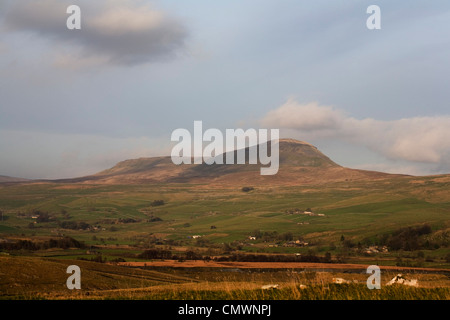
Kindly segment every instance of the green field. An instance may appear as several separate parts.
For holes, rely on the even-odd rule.
[[[122,261],[147,261],[139,255],[149,249],[167,250],[173,255],[186,258],[189,250],[201,257],[224,257],[234,254],[256,254],[293,256],[298,255],[330,256],[332,262],[339,262],[393,266],[450,269],[450,183],[446,177],[396,177],[387,180],[346,182],[286,187],[256,186],[249,192],[242,192],[242,186],[225,186],[174,184],[111,185],[47,183],[0,185],[0,209],[2,213],[0,224],[0,245],[25,240],[37,243],[70,237],[82,243],[84,247],[7,250],[0,250],[0,254],[20,258],[50,259],[64,263],[68,261],[91,264],[88,260],[105,262]],[[413,248],[396,248],[387,246],[385,251],[366,252],[371,245],[381,247],[380,242],[390,239],[403,228],[419,228],[425,225],[430,227],[428,233],[416,237]],[[187,281],[183,290],[177,291],[162,289],[149,295],[139,290],[140,284],[128,279],[128,287],[140,291],[137,295],[126,293],[131,298],[186,298],[191,290],[202,296],[201,289],[192,289],[192,283]],[[231,280],[232,285],[227,292],[218,291],[204,297],[243,297],[245,290],[251,290],[256,300],[267,296],[252,285],[253,280]],[[316,285],[296,298],[331,299],[342,296],[338,294],[330,296]],[[439,291],[415,292],[418,296],[448,299],[448,291]],[[268,298],[288,299],[286,292],[295,292],[296,284],[290,283],[288,287]],[[359,293],[359,287],[351,285],[343,294],[368,299],[367,293]],[[155,287],[152,277],[145,275],[142,285]],[[127,267],[122,267],[111,273],[117,278]],[[409,298],[413,297],[412,291],[397,291]],[[388,296],[397,297],[390,289],[385,289]],[[48,218],[41,222],[37,216],[44,214]],[[311,207],[313,214],[309,215],[303,212]],[[186,280],[186,274],[176,274]],[[372,292],[376,300],[382,297]],[[108,285],[104,286],[98,290],[106,290]],[[434,285],[425,290],[434,290]],[[125,289],[121,283],[118,288]]]
[[[241,186],[217,189],[202,185],[80,185],[38,184],[0,187],[0,209],[3,213],[0,229],[3,234],[34,236],[52,235],[59,232],[90,244],[101,244],[94,237],[110,244],[135,244],[153,234],[159,235],[162,240],[172,239],[181,241],[186,245],[195,245],[195,239],[187,239],[193,235],[200,235],[214,243],[225,243],[235,241],[243,241],[256,230],[282,233],[291,232],[296,238],[301,237],[316,247],[338,244],[341,236],[357,241],[391,232],[402,227],[428,223],[434,231],[449,229],[450,203],[449,182],[438,183],[431,178],[423,178],[425,184],[410,183],[414,178],[397,178],[394,180],[300,187],[258,187],[247,193],[241,191]],[[62,221],[82,221],[98,228],[80,231],[60,228],[58,222]],[[36,223],[32,216],[33,209],[48,212],[51,217],[49,222]],[[314,212],[325,216],[309,216],[301,213],[307,208],[312,208]],[[161,199],[166,203],[161,206],[151,206],[152,201]],[[118,219],[132,219],[137,222],[121,223]],[[151,217],[159,217],[161,221],[148,222]],[[294,209],[299,209],[300,213],[286,213]]]

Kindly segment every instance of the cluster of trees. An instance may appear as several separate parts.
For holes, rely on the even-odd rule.
[[[105,263],[107,260],[107,258],[102,256],[101,254],[98,254],[94,256],[88,259],[88,258],[80,257],[76,260],[92,261],[90,262]],[[113,262],[125,262],[125,259],[121,258],[123,259],[118,258],[121,259]]]
[[[172,252],[169,250],[161,249],[157,248],[159,249],[150,249],[146,250],[140,254],[139,253],[138,258],[145,259],[172,259]]]
[[[156,222],[161,221],[163,220],[159,217],[155,216],[151,216],[148,220],[147,218],[147,222]]]
[[[420,236],[432,233],[431,225],[425,224],[423,226],[402,228],[395,231],[392,234],[387,240],[386,245],[393,250],[401,250],[409,251],[423,249],[426,247],[426,242],[419,239]]]
[[[153,206],[161,206],[165,204],[165,201],[163,200],[156,200],[152,201],[150,205]]]
[[[428,224],[422,224],[424,225],[413,227],[403,227],[396,230],[390,234],[384,234],[379,236],[375,239],[366,239],[364,242],[369,245],[373,243],[380,246],[386,246],[392,251],[399,250],[410,251],[426,249],[435,249],[439,248],[439,244],[426,239],[422,236],[427,235],[432,233],[432,227]],[[346,239],[344,244],[351,248],[352,244],[346,242]]]
[[[252,187],[243,187],[241,190],[244,192],[250,192],[251,191],[255,189]]]
[[[35,216],[37,216],[36,221],[36,222],[41,223],[49,222],[52,218],[48,212],[45,212],[37,210],[33,210],[32,214]]]
[[[253,254],[241,254],[237,253],[226,256],[212,258],[209,256],[204,256],[197,252],[190,250],[183,255],[173,255],[170,250],[162,249],[149,249],[138,255],[138,258],[145,259],[166,259],[183,261],[181,260],[207,260],[241,262],[306,262],[327,263],[331,263],[333,262],[331,254],[328,252],[323,256],[317,256],[314,252],[309,252],[304,255],[283,255]]]
[[[190,250],[186,251],[187,252],[183,255],[173,255],[171,251],[165,249],[158,248],[154,249],[150,249],[146,250],[140,254],[139,253],[138,258],[145,259],[158,259],[181,260],[201,260],[205,258],[200,254],[194,251]],[[207,259],[209,260],[209,256]]]
[[[27,214],[19,213],[18,216],[33,216],[37,217],[36,220],[37,223],[43,223],[50,222],[55,220],[58,213],[54,213],[50,214],[48,211],[44,211],[37,209],[33,209]],[[66,210],[62,209],[60,213],[63,217],[67,219],[71,217],[70,216]]]
[[[32,241],[28,240],[21,240],[14,242],[0,243],[0,249],[8,251],[19,250],[31,250],[29,251],[43,250],[53,248],[60,248],[64,249],[73,248],[83,248],[85,247],[84,243],[78,241],[70,237],[65,237],[57,239],[51,239],[47,241],[37,242]]]
[[[119,218],[118,221],[118,223],[134,223],[138,222],[138,221],[132,218]]]
[[[118,219],[102,219],[97,221],[96,223],[99,224],[118,224],[137,223],[143,221],[139,219],[129,218],[120,218]],[[150,215],[148,220],[147,218],[145,221],[146,222],[151,222],[162,221],[162,219],[156,216]]]
[[[268,242],[273,241],[292,241],[294,237],[292,233],[293,232],[287,232],[280,234],[276,231],[267,231],[263,232],[260,230],[254,230],[250,235],[255,237],[256,239],[261,240]]]
[[[72,221],[59,221],[58,223],[59,227],[64,229],[79,230],[86,230],[91,228],[91,225],[87,223],[82,221],[78,222]]]
[[[333,261],[330,253],[328,252],[323,256],[318,256],[311,252],[304,255],[277,255],[255,254],[233,254],[229,256],[225,256],[217,258],[216,261],[251,262],[305,262],[328,263],[332,263]]]

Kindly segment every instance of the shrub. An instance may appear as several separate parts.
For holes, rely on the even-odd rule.
[[[149,205],[154,206],[161,206],[165,204],[164,200],[155,200]]]
[[[292,232],[285,232],[287,233],[280,234],[278,237],[279,240],[284,241],[291,241],[293,240],[293,236]]]
[[[57,248],[67,249],[70,248],[83,248],[86,246],[82,243],[70,237],[62,237],[64,238],[52,239],[47,241],[39,242],[35,242],[28,240],[20,240],[16,242],[12,243],[0,243],[0,249],[9,250],[27,250],[34,251],[42,249]]]
[[[408,251],[418,250],[425,245],[420,244],[419,237],[426,234],[430,234],[432,232],[431,228],[428,224],[424,224],[424,225],[416,227],[410,227],[402,228],[395,230],[387,241],[387,245],[394,250],[398,250],[402,249]]]
[[[36,222],[40,223],[49,222],[50,220],[50,216],[48,212],[35,211],[34,214],[38,215],[36,221]]]
[[[172,258],[172,254],[171,251],[162,249],[150,249],[146,250],[138,256],[138,258],[145,259],[170,259]]]
[[[119,218],[118,222],[121,223],[134,223],[138,222],[137,220],[130,218]]]
[[[78,222],[78,223],[74,221],[61,221],[63,222],[58,222],[59,226],[64,229],[77,230],[83,230],[90,229],[91,227],[89,224],[83,221]]]
[[[203,257],[199,254],[191,250],[190,250],[186,252],[186,260],[201,260],[202,258]]]

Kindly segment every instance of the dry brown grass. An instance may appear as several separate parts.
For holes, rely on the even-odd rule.
[[[368,275],[363,272],[357,273],[337,272],[320,272],[312,270],[272,269],[251,270],[243,268],[237,271],[220,268],[173,268],[143,269],[81,261],[67,261],[25,257],[0,257],[0,299],[155,299],[159,300],[200,299],[244,299],[248,300],[275,299],[287,300],[292,299],[402,299],[450,299],[450,279],[444,274],[434,274],[402,273],[409,279],[419,279],[419,289],[400,286],[388,287],[384,285],[398,273],[391,271],[382,272],[382,290],[370,290],[365,286]],[[69,290],[66,286],[67,274],[66,269],[69,264],[78,264],[82,271],[82,290]],[[350,283],[345,285],[333,285],[333,278],[341,278]],[[262,290],[262,286],[269,284],[278,285],[278,290]]]

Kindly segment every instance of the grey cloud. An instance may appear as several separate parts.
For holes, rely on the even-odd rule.
[[[56,57],[56,63],[63,66],[78,65],[92,65],[104,63],[119,65],[137,65],[150,62],[161,61],[173,58],[183,50],[188,34],[186,27],[177,19],[144,3],[136,1],[98,1],[94,2],[82,1],[47,0],[35,1],[22,1],[9,2],[5,15],[4,24],[7,30],[33,33],[52,42],[57,50]],[[66,12],[67,7],[72,4],[77,4],[81,8],[82,30],[67,30],[66,25],[66,20],[69,16]]]

